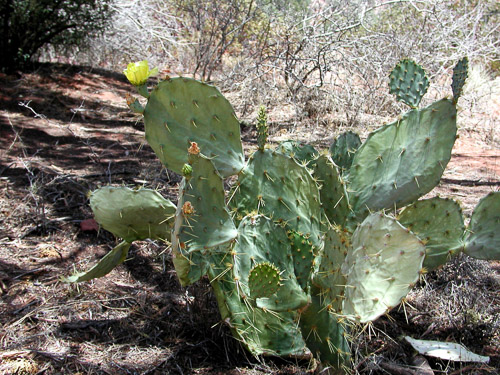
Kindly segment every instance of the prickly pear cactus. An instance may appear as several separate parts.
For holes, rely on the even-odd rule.
[[[399,304],[424,271],[436,268],[460,251],[481,259],[500,259],[500,192],[491,193],[478,204],[466,231],[459,204],[441,197],[416,201],[437,185],[449,160],[456,135],[456,104],[465,81],[467,64],[465,59],[455,66],[452,87],[454,98],[440,100],[422,109],[416,109],[429,84],[424,70],[411,60],[403,60],[390,75],[390,90],[412,109],[397,120],[371,133],[363,144],[354,133],[342,134],[331,148],[331,154],[318,152],[311,146],[294,141],[285,142],[273,150],[266,145],[268,128],[264,108],[260,109],[258,119],[258,148],[245,165],[239,134],[239,124],[230,105],[216,88],[191,79],[173,78],[162,81],[149,95],[145,81],[141,78],[139,90],[149,101],[144,109],[133,97],[128,101],[132,109],[144,115],[147,140],[165,165],[183,176],[176,207],[153,191],[109,188],[100,189],[91,196],[91,206],[100,225],[125,239],[88,272],[71,276],[66,281],[76,282],[102,276],[126,258],[131,241],[146,238],[171,240],[174,265],[182,285],[188,285],[207,275],[213,287],[223,322],[227,322],[234,336],[254,355],[278,355],[308,358],[312,355],[336,373],[348,373],[350,330],[352,324],[370,322]],[[229,194],[224,189],[224,177],[238,175]],[[384,210],[397,211],[406,206],[396,217],[385,215]]]
[[[342,308],[345,292],[346,279],[345,274],[341,271],[341,267],[347,256],[350,245],[347,241],[344,233],[338,233],[335,229],[330,229],[325,236],[325,247],[316,260],[318,267],[313,276],[312,282],[315,287],[320,290],[325,304],[334,312],[338,314],[342,314]]]
[[[278,268],[269,262],[262,262],[253,266],[248,275],[248,285],[250,293],[250,297],[255,299],[260,298],[269,298],[277,292],[280,286],[280,272]]]
[[[238,237],[232,253],[234,268],[234,282],[244,295],[251,295],[249,288],[249,278],[250,272],[258,263],[269,262],[280,270],[281,284],[274,295],[264,298],[257,298],[255,302],[257,307],[275,311],[286,311],[295,310],[306,305],[308,301],[308,296],[301,287],[295,275],[291,245],[288,239],[285,229],[277,225],[270,219],[261,215],[249,215],[242,220],[238,228]]]
[[[304,291],[307,291],[313,270],[313,264],[318,252],[318,250],[306,236],[294,230],[288,230],[287,234],[290,242],[292,254],[294,272],[298,282]]]
[[[78,272],[68,277],[62,277],[62,281],[70,283],[75,283],[92,280],[92,279],[102,277],[106,275],[117,266],[125,261],[126,258],[131,245],[129,242],[123,241],[107,254],[94,266],[88,270],[84,272]]]
[[[350,367],[350,355],[349,342],[353,339],[348,335],[349,323],[332,311],[330,306],[326,305],[322,300],[319,293],[313,293],[312,302],[305,311],[301,313],[299,322],[301,331],[308,348],[325,366],[330,366],[332,374],[340,374],[349,373]]]
[[[310,145],[302,143],[298,141],[292,140],[287,140],[280,143],[276,150],[276,151],[292,158],[296,160],[301,164],[306,165],[317,157],[318,153],[314,147]]]
[[[298,314],[294,311],[286,312],[272,312],[268,310],[255,307],[247,295],[242,292],[235,282],[233,257],[228,257],[227,252],[214,254],[210,257],[210,265],[208,273],[218,304],[221,315],[221,321],[227,322],[234,336],[254,355],[291,356],[297,358],[310,358],[310,352],[302,338],[301,332],[297,325]]]
[[[189,154],[188,164],[192,169],[191,173],[181,181],[179,198],[176,211],[175,223],[172,241],[174,252],[177,248],[189,252],[207,249],[219,246],[236,238],[237,232],[226,206],[223,181],[212,161],[199,152]],[[193,143],[191,149],[198,146]]]
[[[339,170],[328,154],[323,153],[311,162],[313,173],[320,190],[320,196],[324,212],[330,223],[337,226],[345,226],[346,220],[350,217],[352,209],[349,202],[349,197],[347,191],[346,181],[342,178]]]
[[[230,204],[234,213],[242,217],[253,212],[261,213],[273,218],[278,223],[286,224],[290,228],[307,236],[314,246],[322,248],[321,217],[321,205],[318,187],[308,171],[291,158],[271,150],[256,151],[250,158],[247,165],[239,176],[235,192]]]

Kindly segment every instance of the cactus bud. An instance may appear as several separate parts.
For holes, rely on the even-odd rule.
[[[192,166],[188,164],[184,164],[184,166],[182,168],[182,175],[187,178],[191,176],[193,170]]]
[[[127,93],[126,92],[126,96],[125,96],[127,104],[130,109],[136,113],[144,114],[144,108],[136,98],[131,95]]]

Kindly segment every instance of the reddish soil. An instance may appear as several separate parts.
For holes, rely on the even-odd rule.
[[[47,374],[302,374],[315,372],[313,365],[285,359],[253,359],[232,336],[220,320],[216,303],[206,279],[187,289],[180,287],[164,244],[148,241],[134,243],[127,261],[104,278],[76,286],[59,282],[59,277],[90,266],[117,243],[111,234],[93,229],[86,195],[88,191],[105,184],[144,185],[155,188],[175,202],[179,177],[163,168],[145,141],[141,119],[128,110],[124,98],[126,93],[134,93],[121,74],[86,67],[47,65],[34,72],[17,77],[0,75],[0,373]],[[494,374],[500,367],[500,264],[460,256],[441,269],[431,273],[409,296],[407,305],[378,320],[354,342],[355,373],[417,374],[411,366],[415,354],[400,336],[460,342],[478,354],[491,356],[490,364],[455,363],[427,358],[435,372],[450,374]],[[500,187],[500,151],[463,132],[456,144],[451,161],[440,185],[433,193],[458,198],[467,217],[482,196]],[[333,130],[328,128],[313,129],[305,124],[302,132],[316,135],[317,145]],[[243,129],[244,140],[250,141],[253,134],[249,127]]]

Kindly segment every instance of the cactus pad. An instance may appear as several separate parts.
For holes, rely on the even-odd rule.
[[[187,286],[196,282],[208,272],[210,255],[213,251],[214,253],[222,251],[218,248],[205,251],[199,250],[200,251],[187,252],[181,249],[177,251],[173,251],[173,262],[177,276],[182,286]],[[220,247],[224,250],[224,245]]]
[[[468,58],[464,57],[459,61],[453,69],[452,85],[453,99],[454,103],[458,103],[457,102],[462,93],[464,85],[468,75]]]
[[[318,153],[314,147],[308,144],[293,140],[287,140],[280,143],[276,149],[276,151],[283,154],[293,158],[301,164],[307,164],[311,161],[314,160]]]
[[[468,229],[469,234],[466,238],[464,252],[468,255],[479,259],[500,260],[500,192],[498,191],[489,194],[480,201],[474,210]]]
[[[92,279],[102,277],[109,273],[113,269],[120,264],[125,260],[128,254],[131,244],[125,241],[123,241],[112,250],[105,255],[97,264],[87,271],[73,274],[72,276],[66,278],[62,276],[62,281],[70,283],[75,283],[92,280]]]
[[[346,369],[350,364],[350,351],[347,338],[348,338],[347,327],[346,323],[341,321],[338,316],[332,312],[328,306],[321,302],[321,298],[317,293],[313,293],[311,304],[301,313],[299,322],[303,337],[306,342],[307,346],[311,351],[323,364],[332,366],[332,374],[341,374],[350,373]]]
[[[435,198],[419,201],[405,208],[399,216],[398,220],[402,225],[406,227],[425,243],[426,249],[426,255],[423,266],[426,270],[430,271],[444,264],[454,255],[461,250],[463,234],[465,230],[461,208],[457,202],[453,200],[436,197]]]
[[[343,226],[348,218],[351,211],[345,182],[341,177],[339,171],[336,166],[327,154],[321,154],[311,163],[313,168],[313,174],[319,184],[321,200],[325,214],[332,225],[336,225]]]
[[[234,265],[231,258],[221,253],[211,256],[211,265],[208,272],[218,304],[221,315],[221,320],[228,323],[234,335],[254,356],[263,355],[269,355],[292,356],[302,358],[310,358],[310,352],[307,348],[297,325],[295,312],[271,312],[252,306],[247,295],[243,294],[235,282],[233,273]]]
[[[343,174],[348,172],[351,166],[353,158],[355,153],[362,143],[360,139],[359,135],[351,131],[347,131],[339,135],[334,141],[330,147],[329,151],[334,162],[340,169]]]
[[[175,205],[168,200],[164,198],[157,192],[153,190],[143,188],[135,190],[125,187],[113,187],[107,186],[93,191],[90,195],[90,204],[96,220],[103,228],[130,243],[136,240],[143,240],[149,238],[154,239],[158,239],[166,241],[170,240],[170,233],[173,226],[175,211]]]
[[[249,273],[248,280],[248,284],[251,298],[268,298],[277,292],[280,286],[280,272],[278,268],[269,262],[262,262],[264,263],[259,263],[252,267]]]
[[[237,213],[242,217],[251,212],[257,212],[267,215],[277,222],[283,224],[307,237],[317,249],[322,248],[322,235],[320,231],[321,208],[320,203],[319,190],[310,173],[291,158],[276,152],[267,149],[263,151],[256,151],[251,157],[247,165],[242,171],[236,184],[236,190],[230,204]]]
[[[408,59],[404,59],[397,64],[390,74],[390,84],[389,82],[390,93],[395,94],[398,100],[403,102],[413,108],[416,108],[427,91],[429,83],[426,73],[422,67],[413,61]]]
[[[246,296],[251,295],[249,279],[250,274],[255,265],[266,262],[271,263],[280,270],[280,286],[276,293],[266,298],[258,298],[256,302],[258,307],[278,311],[293,310],[305,305],[308,301],[308,297],[299,285],[294,272],[294,266],[292,260],[292,250],[285,229],[275,224],[272,220],[261,215],[255,216],[249,215],[242,220],[238,228],[238,237],[232,253],[234,266],[234,282]]]
[[[379,213],[374,213],[366,218],[353,234],[352,251],[349,252],[341,269],[347,280],[344,303],[342,312],[349,318],[362,323],[373,321],[396,306],[409,291],[418,280],[425,254],[425,245],[416,237],[394,219]]]
[[[325,302],[333,312],[341,313],[345,290],[346,281],[345,277],[341,271],[341,267],[348,252],[345,241],[335,230],[331,230],[326,233],[325,240],[325,246],[318,260],[319,266],[317,271],[314,275],[313,283],[321,289]]]
[[[350,201],[358,221],[362,221],[368,213],[384,209],[391,209],[409,204],[430,191],[438,184],[451,155],[452,148],[456,138],[456,108],[451,101],[443,99],[421,110],[412,110],[405,114],[400,120],[382,127],[370,134],[366,141],[357,151],[350,170],[348,190]]]
[[[307,290],[310,281],[310,277],[312,272],[313,262],[316,255],[316,250],[309,239],[305,236],[293,230],[288,230],[288,237],[290,241],[295,275],[299,283],[303,290]]]
[[[187,161],[187,155],[185,151],[191,142],[197,142],[203,153],[213,161],[219,173],[224,177],[236,174],[244,167],[244,158],[240,136],[240,125],[230,104],[215,87],[192,79],[176,77],[161,82],[151,93],[144,112],[146,139],[164,165],[168,168],[180,174],[183,166]]]
[[[172,243],[173,251],[190,252],[212,248],[230,241],[236,237],[237,233],[234,225],[226,208],[222,177],[218,173],[212,161],[201,154],[190,154],[188,164],[192,167],[191,176],[182,180],[180,187],[180,193],[176,213]]]

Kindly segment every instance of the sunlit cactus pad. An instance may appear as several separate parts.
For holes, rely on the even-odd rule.
[[[175,205],[154,190],[142,188],[138,189],[132,189],[125,187],[113,187],[107,186],[96,190],[90,193],[90,204],[96,220],[102,227],[115,235],[129,242],[151,238],[151,239],[170,240],[170,232],[174,222],[175,210]]]
[[[248,163],[239,176],[234,196],[230,204],[237,215],[244,216],[249,213],[258,212],[269,216],[276,222],[286,224],[290,228],[307,236],[314,246],[320,248],[322,243],[322,235],[320,230],[321,210],[319,191],[317,186],[310,173],[293,159],[280,153],[267,149],[263,151],[258,150],[250,158]]]
[[[240,137],[240,125],[230,104],[224,96],[214,87],[196,80],[180,77],[175,77],[161,82],[151,93],[144,111],[146,138],[158,157],[166,167],[180,174],[183,166],[187,161],[187,155],[186,150],[192,141],[198,143],[204,154],[212,159],[219,173],[224,177],[236,174],[244,167],[244,157]]]
[[[346,260],[342,267],[342,271],[347,280],[342,313],[354,320],[363,323],[374,320],[399,304],[418,280],[425,255],[425,245],[416,237],[394,219],[379,213],[374,213],[366,218],[353,235],[352,249],[347,255]]]
[[[456,109],[451,100],[442,99],[421,110],[412,110],[406,113],[402,118],[371,133],[355,154],[348,178],[349,182],[348,189],[351,198],[350,202],[353,207],[357,220],[361,221],[370,212],[407,205],[430,191],[438,184],[446,166],[450,159],[457,132],[456,119]]]
[[[435,197],[434,198],[418,201],[413,204],[406,207],[398,217],[399,222],[410,230],[424,242],[426,247],[426,255],[424,263],[424,267],[427,271],[431,271],[449,261],[451,257],[460,251],[462,247],[465,228],[461,209],[459,204],[454,200]]]

